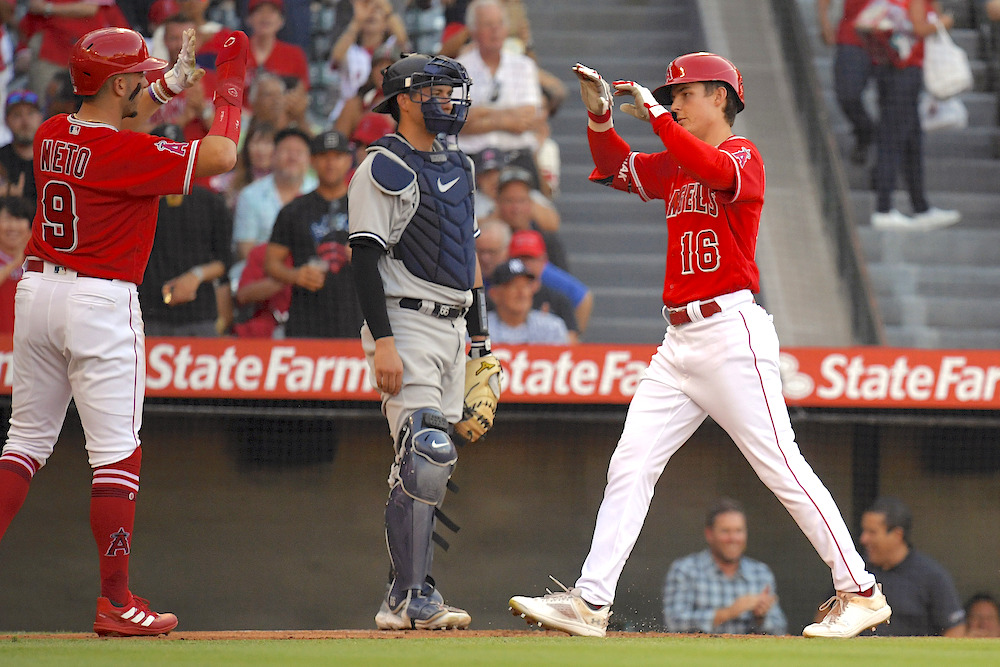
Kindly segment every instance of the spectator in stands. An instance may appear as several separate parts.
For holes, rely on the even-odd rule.
[[[199,84],[183,90],[154,112],[148,121],[148,128],[164,125],[175,125],[183,129],[185,140],[190,141],[202,138],[207,135],[214,117],[214,106],[211,102],[216,84],[215,71],[206,73]],[[166,18],[162,23],[162,38],[170,67],[174,66],[183,44],[184,30],[197,28],[195,23],[183,14],[175,14]]]
[[[501,171],[506,164],[506,154],[494,148],[488,148],[472,156],[475,166],[476,189],[474,194],[476,215],[481,221],[490,216],[495,212],[496,198]]]
[[[25,197],[31,203],[32,211],[37,197],[33,169],[33,140],[36,132],[43,120],[38,95],[31,91],[13,91],[7,97],[5,111],[5,121],[13,136],[11,143],[0,147],[0,165],[7,183],[7,194]]]
[[[219,280],[224,278],[231,262],[232,217],[222,196],[195,184],[188,195],[167,195],[160,198],[153,248],[138,292],[147,336],[217,336],[228,327],[228,322],[221,321],[216,287]],[[185,142],[183,131],[178,126],[167,125],[155,127],[151,133],[176,142]],[[223,299],[231,294],[228,281],[220,291]],[[221,311],[229,312],[228,302]]]
[[[923,85],[923,39],[937,31],[936,25],[928,17],[939,8],[930,0],[905,0],[916,41],[903,52],[890,47],[905,40],[891,40],[889,49],[890,59],[876,65],[875,74],[878,89],[879,117],[877,136],[877,156],[874,173],[874,188],[876,192],[876,207],[871,217],[871,225],[877,228],[921,231],[945,227],[960,222],[961,214],[957,211],[931,207],[926,199],[923,160],[923,135],[919,115],[919,98]],[[893,196],[900,170],[908,189],[913,214],[909,217],[893,207]],[[953,24],[953,17],[938,12],[938,20],[948,30]]]
[[[147,37],[152,55],[152,38],[159,29],[169,17],[180,14],[181,10],[178,0],[156,0],[152,2],[146,0],[142,2],[124,2],[119,5],[133,29]],[[144,5],[146,6],[143,14]]]
[[[510,227],[501,221],[493,219],[484,221],[479,225],[480,233],[476,240],[476,249],[484,279],[485,288],[489,288],[492,274],[497,267],[509,259],[509,250],[512,234]],[[579,332],[574,307],[566,295],[542,283],[536,277],[536,289],[533,299],[533,308],[545,312],[553,313],[562,319],[566,325],[571,343],[579,342]],[[487,293],[487,308],[491,310],[495,308]]]
[[[245,128],[250,122],[261,122],[266,123],[280,130],[284,129],[289,125],[287,92],[283,77],[263,69],[256,74],[248,99],[253,112],[243,111]]]
[[[391,126],[387,133],[394,128],[394,122],[390,116],[373,112],[372,109],[385,99],[382,91],[383,70],[400,58],[401,52],[395,44],[386,43],[377,48],[372,55],[370,72],[367,80],[357,91],[354,96],[342,102],[338,115],[331,114],[329,119],[337,130],[346,136],[352,137],[359,124],[364,120],[378,119],[380,123]]]
[[[966,621],[966,637],[977,637],[996,638],[1000,637],[1000,604],[995,597],[987,593],[977,593],[970,598],[965,605]]]
[[[388,0],[357,0],[353,5],[353,17],[332,47],[329,65],[339,73],[340,87],[339,100],[329,116],[334,120],[339,116],[346,101],[357,95],[359,90],[369,78],[373,68],[373,56],[378,49],[402,49],[409,43],[401,20],[394,12]]]
[[[940,635],[952,637],[963,636],[965,628],[965,613],[951,577],[941,565],[925,554],[912,548],[910,536],[912,517],[910,510],[900,499],[893,497],[880,497],[862,514],[860,542],[864,549],[866,568],[877,578],[887,599],[892,603],[892,623],[879,628],[878,634],[896,636],[917,636]]]
[[[427,54],[437,54],[441,52],[442,35],[445,25],[445,16],[444,3],[439,0],[407,0],[403,13],[404,26],[414,51]]]
[[[233,332],[237,337],[254,338],[284,338],[291,297],[291,286],[268,276],[264,270],[264,260],[269,243],[261,243],[250,251],[243,270],[235,297],[238,308],[236,322],[233,327]],[[286,260],[287,267],[292,263],[290,254]]]
[[[196,57],[198,65],[210,71],[214,71],[216,49],[206,48],[217,35],[228,33],[223,24],[207,17],[207,12],[209,8],[209,0],[176,0],[178,8],[178,13],[191,20],[195,24],[198,50]],[[163,44],[163,31],[162,27],[155,30],[152,35],[150,51],[153,56],[168,60],[169,52]]]
[[[238,260],[245,260],[251,249],[258,244],[269,240],[276,217],[281,208],[298,196],[314,190],[317,184],[316,177],[309,172],[311,137],[299,128],[286,128],[276,134],[273,161],[273,170],[270,174],[247,185],[238,196],[235,209],[233,239],[236,248]],[[242,265],[236,264],[231,275],[232,281],[237,284]]]
[[[286,92],[285,96],[286,126],[301,128],[311,135],[319,133],[323,128],[312,119],[309,109],[310,99],[308,90],[304,82],[293,76],[289,75],[282,77]]]
[[[534,58],[533,43],[530,24],[524,4],[521,0],[499,0],[504,12],[508,29],[508,35],[504,42],[504,48],[512,53],[525,54]],[[456,57],[467,49],[472,38],[469,28],[465,22],[471,0],[457,0],[450,3],[448,8],[445,12],[446,24],[442,39],[442,53],[451,57]]]
[[[521,259],[539,279],[542,285],[566,296],[573,308],[578,331],[582,335],[586,330],[593,307],[593,293],[577,278],[549,261],[543,236],[535,230],[520,230],[513,233],[508,251],[509,257]]]
[[[214,178],[212,182],[213,190],[224,193],[228,209],[234,210],[239,193],[250,183],[271,174],[275,144],[276,128],[268,123],[256,119],[246,125],[246,135],[239,152],[236,166],[232,171]]]
[[[31,220],[33,216],[33,203],[22,197],[0,197],[0,334],[13,335],[14,307],[16,285],[23,273],[24,251],[31,234]]]
[[[0,0],[0,102],[6,99],[7,92],[11,86],[11,82],[27,72],[30,65],[30,55],[19,55],[16,46],[16,31],[14,19],[16,9],[14,0]],[[0,145],[11,141],[11,133],[4,124],[0,123]],[[27,54],[27,49],[21,50]],[[22,85],[19,81],[17,86]]]
[[[389,115],[372,112],[366,112],[350,136],[351,142],[355,145],[356,163],[360,164],[363,160],[368,146],[387,134],[394,132],[396,128],[396,123]]]
[[[46,119],[56,115],[73,113],[80,108],[80,98],[74,94],[71,78],[68,69],[55,74],[44,89],[44,115]]]
[[[855,142],[850,161],[860,165],[867,163],[870,146],[875,139],[876,125],[866,109],[862,98],[863,92],[875,73],[870,53],[865,49],[854,25],[857,16],[870,0],[844,0],[840,20],[834,25],[830,13],[831,0],[817,0],[816,6],[822,36],[827,45],[835,46],[833,72],[836,97],[840,108],[852,126]]]
[[[496,308],[488,313],[491,338],[495,343],[520,344],[569,344],[569,338],[565,323],[558,316],[532,308],[532,301],[536,286],[536,277],[520,259],[509,259],[494,270],[490,280],[489,295]]]
[[[988,20],[995,22],[1000,22],[1000,0],[980,0],[981,5],[982,5]]]
[[[532,185],[533,179],[527,171],[517,166],[507,165],[500,173],[497,184],[495,208],[491,216],[500,218],[509,224],[515,232],[520,230],[533,229],[541,232],[545,239],[550,260],[559,267],[568,270],[568,259],[562,243],[558,236],[559,214],[545,199]]]
[[[262,69],[281,76],[293,76],[305,83],[307,90],[310,84],[309,64],[305,53],[301,47],[278,39],[277,34],[284,25],[284,0],[250,0],[248,7],[248,15],[245,23],[250,35],[250,47],[248,55],[247,68],[248,73]]]
[[[746,517],[741,504],[729,498],[720,498],[710,509],[706,517],[704,535],[708,549],[677,559],[671,564],[665,582],[663,597],[664,624],[667,632],[787,635],[787,622],[778,602],[775,577],[767,564],[745,556],[748,534]]]
[[[457,58],[466,68],[475,85],[471,87],[472,103],[467,121],[459,138],[459,145],[464,152],[471,155],[490,147],[510,153],[510,162],[527,170],[532,176],[532,184],[537,185],[537,168],[533,158],[538,145],[534,132],[544,120],[537,65],[530,57],[511,53],[502,48],[508,33],[506,16],[502,5],[496,0],[474,0],[468,7],[466,22],[473,38],[473,47]]]
[[[31,44],[36,36],[39,40],[37,53],[33,53],[29,73],[29,88],[35,91],[42,91],[55,73],[66,69],[75,43],[83,35],[93,30],[106,27],[130,27],[129,22],[114,3],[102,0],[28,0],[26,13],[19,23],[18,31],[23,44]]]
[[[280,40],[298,46],[308,55],[311,50],[312,29],[311,22],[313,16],[312,7],[315,3],[310,0],[287,0],[284,7],[284,25],[277,35]]]
[[[278,214],[265,256],[265,271],[270,276],[293,287],[286,330],[286,337],[331,338],[359,338],[363,319],[354,285],[348,242],[348,215],[347,198],[348,178],[353,165],[353,148],[346,137],[332,129],[315,137],[311,143],[312,165],[318,177],[318,188],[288,203]],[[290,256],[292,267],[288,267],[285,262]]]

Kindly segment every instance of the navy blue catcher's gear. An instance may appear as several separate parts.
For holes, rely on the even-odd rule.
[[[460,132],[466,120],[471,103],[470,90],[472,83],[464,66],[453,59],[443,56],[431,56],[424,54],[412,54],[383,69],[383,92],[386,98],[372,109],[379,113],[390,113],[396,95],[406,92],[411,94],[415,91],[433,87],[448,87],[452,90],[448,97],[431,97],[421,102],[421,108],[427,129],[436,134],[456,135]],[[450,101],[451,109],[447,111],[442,107]]]
[[[467,290],[473,288],[476,262],[474,213],[472,196],[474,178],[471,163],[467,156],[456,150],[424,152],[418,151],[395,135],[387,135],[372,145],[386,148],[403,161],[406,167],[385,154],[378,154],[372,163],[372,174],[378,186],[388,193],[392,187],[405,188],[416,178],[420,193],[418,206],[396,245],[389,249],[393,258],[402,260],[408,271],[419,278],[454,289]]]
[[[394,609],[405,597],[408,590],[421,589],[430,573],[433,556],[433,540],[436,510],[443,500],[447,489],[448,480],[457,462],[457,451],[447,431],[449,423],[440,412],[428,407],[412,412],[400,432],[397,453],[399,482],[390,491],[385,514],[386,535],[395,578],[386,602]]]

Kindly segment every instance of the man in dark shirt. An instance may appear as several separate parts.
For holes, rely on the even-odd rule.
[[[29,91],[14,91],[8,95],[5,108],[5,121],[13,136],[11,143],[0,147],[0,166],[11,189],[10,194],[23,197],[34,203],[37,198],[33,172],[33,138],[43,119],[39,99],[36,93]],[[21,188],[20,193],[16,189]]]
[[[864,549],[867,569],[876,577],[893,608],[891,622],[878,628],[877,634],[897,636],[964,636],[964,610],[951,576],[941,565],[928,556],[914,549],[910,542],[911,514],[909,508],[898,498],[884,497],[879,499],[862,515],[862,530],[860,541]]]
[[[222,196],[199,186],[192,186],[189,195],[169,195],[161,197],[153,246],[143,281],[138,289],[146,334],[152,336],[217,336],[222,327],[219,323],[218,293],[231,299],[228,282],[217,290],[215,283],[224,278],[231,263],[232,216]],[[181,143],[185,141],[181,129],[173,124],[155,127],[151,133]]]
[[[353,166],[353,146],[341,133],[331,130],[322,133],[313,139],[311,144],[312,162],[319,184],[316,190],[298,197],[282,208],[276,219],[265,257],[265,272],[275,279],[293,286],[286,331],[286,337],[311,338],[359,338],[362,319],[350,263],[350,250],[348,246],[348,220],[347,191],[349,175]],[[293,267],[288,267],[284,261],[290,254]]]

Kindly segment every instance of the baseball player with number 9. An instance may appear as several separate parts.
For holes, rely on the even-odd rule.
[[[616,81],[612,87],[594,70],[579,64],[574,67],[588,114],[588,140],[596,167],[590,179],[648,200],[665,201],[668,242],[663,298],[666,333],[632,399],[623,431],[610,462],[604,496],[598,514],[591,547],[575,586],[541,597],[514,596],[509,603],[513,613],[541,626],[579,635],[604,636],[620,575],[646,518],[655,484],[669,460],[709,415],[727,431],[762,481],[777,496],[831,570],[837,595],[826,604],[833,607],[822,622],[805,627],[805,636],[850,637],[889,619],[891,611],[873,575],[867,572],[832,496],[798,450],[782,394],[778,363],[779,342],[770,316],[752,299],[759,286],[754,254],[765,187],[764,165],[755,144],[731,131],[736,116],[744,107],[743,77],[726,58],[708,52],[679,55],[667,68],[665,84],[652,92],[634,81]],[[635,153],[612,127],[612,95],[632,97],[620,110],[651,125],[666,150],[653,154]]]
[[[24,502],[33,476],[46,464],[61,429],[70,399],[74,399],[84,430],[92,475],[90,521],[98,551],[101,584],[93,630],[101,636],[132,636],[168,634],[178,623],[175,614],[155,612],[129,589],[128,568],[141,463],[140,431],[145,383],[144,331],[137,293],[152,247],[160,195],[188,193],[193,178],[225,173],[235,166],[248,41],[242,32],[234,32],[217,55],[216,119],[208,136],[192,143],[175,142],[126,129],[147,119],[160,105],[201,80],[205,72],[195,64],[195,31],[187,30],[177,64],[147,87],[147,75],[166,68],[167,62],[149,57],[144,37],[131,30],[109,27],[86,34],[75,44],[69,65],[75,93],[83,98],[78,113],[56,115],[41,125],[33,142],[38,204],[26,257],[24,278],[18,284],[15,301],[12,413],[7,441],[0,455],[0,538]]]

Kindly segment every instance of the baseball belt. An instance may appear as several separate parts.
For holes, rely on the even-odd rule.
[[[25,264],[25,269],[26,271],[43,273],[45,261],[37,259],[28,259]],[[70,271],[74,271],[78,277],[87,278],[93,278],[112,281],[114,279],[86,274],[64,266],[53,265],[56,273]]]
[[[466,308],[457,306],[437,303],[436,302],[410,298],[401,298],[398,305],[402,308],[413,310],[443,319],[457,319],[465,314]]]
[[[672,326],[676,326],[692,322],[686,306],[675,308],[667,308],[669,322]],[[718,313],[722,312],[722,308],[713,298],[712,300],[702,301],[698,307],[703,318],[707,318]]]

